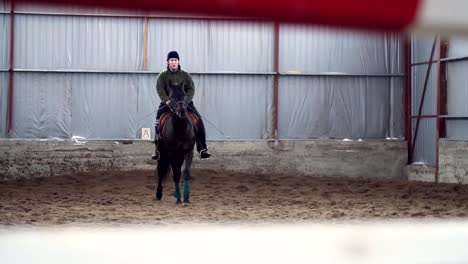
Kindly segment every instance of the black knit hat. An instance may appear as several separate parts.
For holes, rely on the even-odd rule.
[[[167,61],[172,58],[175,58],[179,60],[179,56],[177,52],[178,51],[170,51],[167,56]]]

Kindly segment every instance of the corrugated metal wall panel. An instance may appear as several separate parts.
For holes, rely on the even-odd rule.
[[[423,92],[423,89],[428,67],[428,65],[412,66],[412,115],[417,115]],[[422,115],[437,115],[437,64],[432,64],[432,65],[429,77],[422,111]]]
[[[179,52],[181,64],[184,68],[192,72],[222,71],[235,72],[267,72],[272,71],[273,63],[273,25],[268,23],[262,23],[231,21],[217,21],[182,19],[153,19],[149,23],[149,39],[148,64],[150,70],[159,71],[166,68],[166,56],[169,51],[175,50]]]
[[[273,131],[272,127],[273,105],[273,76],[233,76],[227,75],[219,76],[213,75],[211,76],[195,75],[194,80],[196,87],[196,91],[194,99],[194,103],[202,116],[206,117],[205,125],[207,132],[207,138],[212,140],[217,139],[223,140],[230,139],[267,139],[272,137]]]
[[[9,73],[4,72],[0,72],[0,138],[8,136],[7,135],[7,111],[8,107],[7,103],[8,93],[8,86],[9,80],[8,82]]]
[[[281,25],[280,32],[280,72],[286,72],[290,71],[310,73],[333,72],[360,74],[377,74],[402,73],[401,41],[397,36],[389,34],[380,34],[365,32],[357,32],[334,30],[327,28],[321,28],[302,25]]]
[[[0,14],[0,69],[7,69],[9,68],[9,64],[10,42],[10,15]]]
[[[203,20],[189,20],[167,19],[150,19],[148,24],[148,70],[159,71],[166,69],[166,57],[168,52],[172,50],[177,50],[179,54],[182,68],[191,72],[196,71],[206,71],[206,63],[207,45],[203,44],[208,38],[207,26],[208,22]]]
[[[467,76],[468,66],[468,61],[464,61],[460,62],[454,62],[448,63],[447,70],[447,109],[449,115],[463,115],[468,116],[468,80]]]
[[[412,42],[411,51],[412,55],[411,62],[414,63],[421,62],[425,62],[429,61],[434,38],[434,36],[413,36],[412,38]],[[437,41],[435,49],[433,60],[439,59],[438,58],[439,50],[439,44]]]
[[[425,118],[421,119],[417,137],[416,142],[413,159],[413,162],[422,162],[429,165],[435,166],[436,154],[436,133],[437,129],[436,124],[436,118]],[[414,118],[413,123],[413,138],[414,134],[416,125],[416,121]]]
[[[403,95],[404,80],[400,78],[391,78],[390,102],[391,111],[390,124],[390,133],[389,137],[393,138],[397,138],[404,139],[404,112],[403,105],[402,101]]]
[[[27,15],[15,15],[15,64],[15,68],[44,69],[70,69],[93,70],[143,70],[143,19],[135,18],[74,17]]]
[[[244,22],[220,21],[212,21],[208,24],[209,28],[208,51],[207,57],[208,71],[233,71],[256,72],[269,72],[273,71],[274,57],[274,28],[272,23]]]
[[[462,61],[458,62],[449,62],[447,68],[447,109],[448,115],[457,116],[468,116],[468,106],[467,102],[468,94],[468,80],[466,76],[468,68],[468,61]],[[447,138],[468,140],[468,120],[447,120]],[[456,56],[463,56],[462,49],[460,51]]]
[[[10,15],[0,14],[0,69],[4,70],[9,69],[10,37]],[[7,137],[7,127],[8,91],[8,82],[9,72],[0,72],[0,137]],[[0,3],[0,10],[9,10],[9,4],[7,7],[5,2]]]
[[[99,74],[79,74],[72,77],[72,104],[71,108],[72,118],[71,130],[72,134],[94,139],[123,138],[136,138],[139,123],[137,111],[138,105],[139,89],[148,89],[148,87],[140,87],[141,83],[139,75]]]
[[[464,140],[468,140],[468,121],[466,120],[447,120],[446,123],[446,137],[451,139]]]
[[[13,119],[13,137],[20,138],[69,138],[71,135],[70,127],[71,117],[70,104],[71,106],[71,75],[64,75],[54,74],[54,75],[15,73],[15,87],[13,101],[14,108],[13,109],[14,114]]]
[[[451,37],[449,40],[448,57],[457,57],[468,56],[468,38],[466,37]]]
[[[135,124],[136,134],[136,138],[141,138],[142,135],[141,130],[143,128],[151,128],[151,138],[154,138],[154,129],[155,119],[160,102],[159,96],[156,91],[156,86],[157,74],[147,74],[145,75],[138,75],[133,77],[136,84],[137,94],[137,118]]]
[[[279,138],[305,139],[314,138],[352,138],[359,139],[384,138],[390,136],[391,132],[392,114],[390,78],[342,78],[320,77],[280,77],[279,106]]]

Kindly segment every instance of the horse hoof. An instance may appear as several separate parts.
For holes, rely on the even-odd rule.
[[[162,198],[162,194],[156,194],[156,198],[157,200],[161,200]]]

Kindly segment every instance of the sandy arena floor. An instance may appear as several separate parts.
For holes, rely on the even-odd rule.
[[[301,222],[367,220],[373,221],[416,218],[421,219],[466,219],[468,215],[468,186],[449,184],[435,184],[384,180],[354,179],[339,177],[257,176],[235,173],[221,173],[204,170],[193,170],[191,205],[176,205],[173,195],[174,186],[170,175],[164,182],[164,195],[162,201],[156,201],[154,196],[155,178],[153,171],[109,172],[0,182],[0,225],[16,225],[20,224],[43,225],[78,224],[150,224],[235,223],[292,223]]]

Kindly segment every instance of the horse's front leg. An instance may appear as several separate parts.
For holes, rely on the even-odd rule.
[[[162,183],[163,179],[167,173],[168,171],[169,165],[168,161],[164,159],[160,159],[158,162],[157,171],[158,177],[158,181],[156,193],[156,198],[159,200],[161,200],[162,196]]]
[[[175,189],[176,203],[178,204],[182,203],[181,199],[180,184],[179,186],[181,173],[181,168],[183,161],[183,159],[181,159],[181,161],[178,160],[172,163],[173,178],[175,187]]]
[[[190,176],[191,166],[193,158],[193,151],[192,151],[188,153],[187,153],[184,158],[185,162],[184,175],[184,203],[190,203]]]

